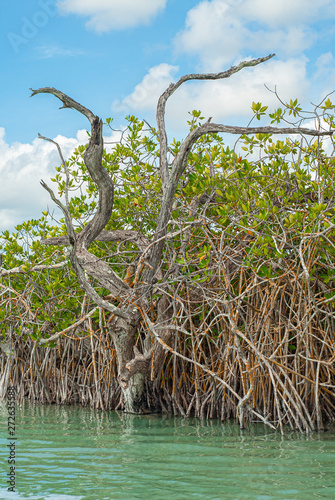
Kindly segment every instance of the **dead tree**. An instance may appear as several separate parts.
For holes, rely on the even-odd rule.
[[[216,133],[247,134],[266,133],[287,134],[326,135],[330,133],[301,128],[249,127],[237,127],[213,123],[209,120],[190,132],[181,145],[173,161],[169,164],[168,142],[165,125],[165,108],[168,99],[183,83],[192,80],[214,80],[227,78],[245,68],[255,66],[270,59],[273,55],[241,63],[224,72],[213,74],[191,74],[184,76],[175,84],[171,84],[159,99],[157,107],[157,120],[160,149],[160,175],[162,183],[161,205],[155,233],[150,241],[143,235],[136,231],[120,230],[112,232],[104,230],[113,212],[114,192],[113,182],[102,164],[103,147],[102,122],[100,118],[61,91],[49,87],[32,90],[32,95],[43,93],[54,94],[63,104],[62,108],[71,108],[86,116],[91,125],[91,137],[84,155],[84,162],[93,181],[97,184],[99,192],[98,207],[94,216],[80,233],[75,232],[70,215],[67,191],[65,195],[65,204],[58,200],[51,189],[42,181],[42,186],[49,192],[51,197],[64,213],[68,233],[62,237],[42,240],[45,245],[69,245],[69,259],[78,280],[88,296],[100,307],[111,313],[112,317],[109,323],[110,332],[116,349],[118,364],[118,379],[123,392],[125,411],[139,414],[151,411],[150,396],[146,393],[150,385],[149,374],[153,357],[156,363],[156,375],[166,349],[172,350],[171,345],[174,329],[171,324],[172,310],[172,302],[167,294],[162,293],[158,305],[158,317],[159,325],[154,325],[148,320],[147,325],[152,334],[147,337],[142,353],[135,345],[135,336],[142,317],[148,318],[146,312],[148,301],[157,281],[161,276],[161,262],[163,249],[169,234],[169,222],[178,184],[187,164],[190,151],[197,139],[206,134]],[[107,241],[130,241],[137,246],[141,254],[135,270],[135,286],[131,287],[104,262],[88,250],[94,240]],[[119,306],[112,305],[112,301],[102,298],[93,287],[94,282],[99,286],[109,290],[111,297],[118,300]],[[66,186],[69,182],[69,174],[64,160],[59,149],[66,176]],[[141,282],[138,278],[141,273]]]

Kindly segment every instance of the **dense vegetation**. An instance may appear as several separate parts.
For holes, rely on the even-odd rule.
[[[114,207],[105,231],[133,231],[141,236],[141,245],[130,235],[128,240],[113,241],[96,238],[89,251],[107,264],[134,292],[132,303],[140,313],[134,343],[149,374],[145,382],[149,410],[212,418],[238,418],[242,427],[246,420],[259,420],[282,430],[285,425],[304,431],[323,428],[325,421],[334,419],[335,277],[335,195],[334,186],[335,162],[331,137],[322,142],[321,137],[291,136],[280,139],[267,132],[240,136],[234,147],[228,147],[218,133],[203,134],[193,146],[175,193],[159,268],[144,308],[139,299],[145,285],[148,249],[152,242],[162,202],[162,182],[159,169],[160,144],[156,130],[131,115],[119,143],[104,146],[103,165],[114,184]],[[1,367],[3,396],[9,383],[15,384],[20,398],[26,397],[43,402],[88,404],[101,409],[123,408],[124,401],[118,378],[117,354],[112,335],[113,313],[99,306],[85,293],[68,261],[67,227],[65,217],[57,222],[45,211],[40,219],[28,221],[1,235],[2,262],[0,304],[0,327],[4,340]],[[68,207],[76,234],[80,233],[97,210],[99,189],[90,176],[83,158],[86,148],[85,144],[74,151],[73,156],[57,168],[53,181],[62,200],[68,198]],[[296,100],[268,114],[272,123],[281,123],[293,118],[299,126],[306,117]],[[128,299],[116,296],[91,276],[90,283],[104,300],[120,308]],[[316,110],[322,123],[333,128],[333,105],[328,98]],[[189,122],[191,132],[205,123],[200,112],[192,111]],[[182,142],[172,141],[167,149],[170,165],[181,147]],[[253,103],[252,109],[256,120],[269,111],[261,103]],[[159,309],[165,298],[168,302],[165,308]],[[106,126],[113,126],[108,118]]]

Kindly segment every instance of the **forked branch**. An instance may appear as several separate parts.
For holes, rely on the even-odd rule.
[[[165,125],[165,110],[167,101],[176,90],[184,83],[191,80],[215,80],[228,78],[246,67],[252,67],[265,62],[275,56],[275,54],[271,54],[267,56],[249,61],[242,61],[238,66],[233,66],[229,69],[225,71],[217,73],[191,74],[185,75],[179,79],[177,83],[171,83],[164,93],[160,97],[158,101],[156,118],[157,122],[160,145],[160,168],[163,190],[167,187],[167,183],[169,178],[167,153],[168,151],[168,142]]]

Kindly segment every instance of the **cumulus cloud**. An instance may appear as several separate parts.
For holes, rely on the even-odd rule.
[[[218,71],[235,59],[248,56],[252,54],[263,55],[275,52],[279,57],[284,58],[294,57],[310,47],[315,41],[318,35],[314,28],[308,24],[311,20],[315,21],[325,17],[330,18],[335,18],[335,6],[331,0],[320,0],[316,2],[312,0],[274,0],[270,2],[266,0],[207,0],[199,3],[188,12],[184,29],[175,37],[175,45],[178,52],[199,55],[202,69]]]
[[[142,24],[147,24],[160,12],[165,8],[167,0],[121,0],[95,0],[93,3],[92,0],[63,0],[58,3],[61,12],[68,14],[75,14],[90,18],[86,25],[87,27],[99,32],[105,32],[111,30],[118,30],[133,27]]]
[[[123,99],[113,101],[112,109],[118,112],[130,112],[148,110],[152,110],[156,108],[157,102],[159,97],[174,79],[174,75],[178,70],[178,66],[174,66],[164,63],[160,64],[160,65],[152,67],[139,84],[135,87],[134,91]]]
[[[0,189],[0,230],[11,229],[14,225],[31,218],[37,218],[41,215],[41,211],[46,209],[47,205],[53,205],[48,194],[39,183],[42,178],[47,182],[54,173],[54,168],[60,164],[57,149],[51,143],[36,139],[30,144],[16,142],[10,145],[5,141],[5,129],[0,127],[0,174],[1,178]],[[86,140],[87,135],[84,139],[84,131],[79,131],[76,138],[68,138],[61,136],[56,137],[55,141],[59,143],[65,156],[69,156],[76,146]]]

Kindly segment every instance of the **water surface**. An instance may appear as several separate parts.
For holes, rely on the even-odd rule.
[[[243,500],[290,500],[335,499],[335,428],[329,428],[328,432],[303,435],[288,432],[284,438],[260,424],[251,424],[246,431],[241,431],[235,422],[204,421],[163,416],[135,416],[112,412],[98,412],[82,407],[37,406],[25,404],[16,408],[16,493],[8,492],[6,482],[8,449],[7,412],[6,406],[0,406],[0,499],[17,500],[28,498],[35,500],[107,500],[111,499],[178,500],[206,499]]]

